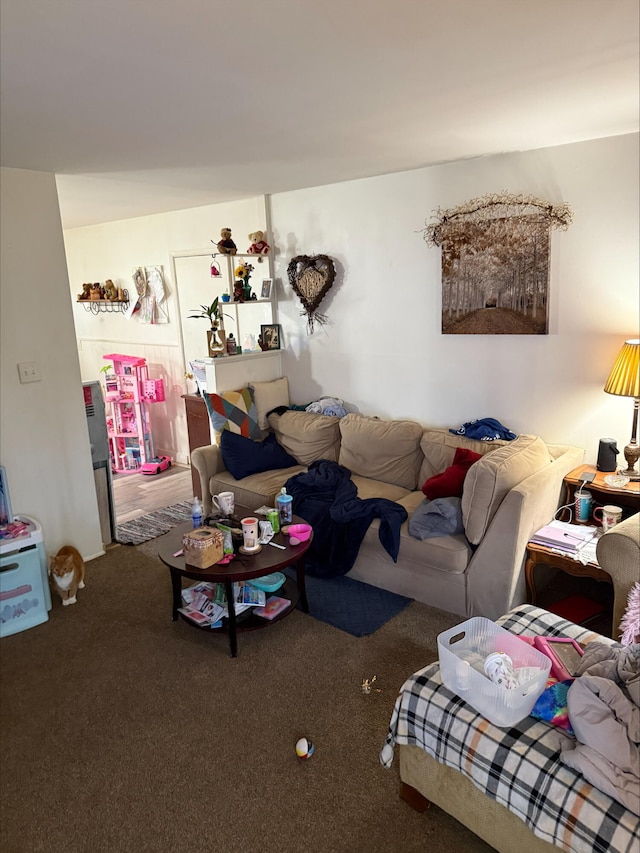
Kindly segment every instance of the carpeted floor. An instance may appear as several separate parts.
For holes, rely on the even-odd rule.
[[[57,597],[47,623],[1,640],[0,664],[0,846],[6,853],[126,853],[130,851],[232,853],[248,851],[368,853],[373,850],[487,853],[491,849],[435,806],[420,815],[398,799],[397,760],[390,771],[381,768],[378,757],[399,688],[408,675],[436,658],[436,635],[461,619],[413,602],[373,634],[359,639],[296,611],[282,621],[239,636],[239,657],[230,659],[227,639],[171,620],[171,590],[168,570],[154,557],[157,541],[134,547],[116,547],[87,566],[86,588],[79,592],[77,605],[63,608]],[[297,758],[293,747],[300,736],[309,736],[315,744],[315,755],[307,762]],[[376,675],[381,693],[363,694],[362,680]]]
[[[191,501],[184,501],[139,517],[131,521],[118,525],[116,531],[116,541],[123,545],[138,545],[156,538],[167,532],[173,527],[190,518],[192,505]]]

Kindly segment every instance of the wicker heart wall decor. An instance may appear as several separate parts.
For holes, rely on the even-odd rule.
[[[327,322],[328,318],[317,310],[323,299],[334,283],[335,277],[335,269],[333,261],[326,255],[321,254],[312,256],[302,255],[293,257],[289,263],[287,270],[289,281],[294,291],[300,300],[304,310],[300,313],[307,315],[308,334],[313,334],[315,322],[321,325]]]

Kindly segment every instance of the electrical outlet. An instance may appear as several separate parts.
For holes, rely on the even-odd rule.
[[[23,383],[38,382],[42,380],[41,372],[39,366],[36,362],[24,362],[17,365],[19,373],[20,382]]]

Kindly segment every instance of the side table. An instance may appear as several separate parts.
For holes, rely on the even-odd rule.
[[[527,545],[525,565],[524,569],[527,592],[527,602],[533,605],[537,605],[537,592],[534,577],[535,566],[546,565],[570,575],[578,577],[589,578],[612,585],[612,580],[609,574],[600,568],[596,561],[585,564],[573,559],[569,554],[563,554],[543,546],[529,542]]]
[[[640,481],[632,481],[622,488],[609,487],[604,480],[608,473],[598,471],[595,465],[581,465],[567,474],[564,479],[565,495],[564,504],[573,506],[575,493],[583,482],[580,478],[583,473],[595,474],[593,481],[585,485],[585,490],[591,493],[595,504],[600,505],[613,504],[621,507],[623,511],[623,519],[635,513],[640,511]],[[588,523],[593,524],[591,519]]]

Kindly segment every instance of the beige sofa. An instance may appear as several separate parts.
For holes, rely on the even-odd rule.
[[[378,541],[378,519],[371,524],[349,576],[415,599],[435,607],[464,616],[483,615],[494,619],[525,599],[523,568],[526,544],[533,531],[549,521],[561,500],[563,476],[582,462],[583,450],[575,447],[548,445],[537,436],[521,435],[513,441],[473,441],[441,429],[428,429],[413,421],[389,421],[353,414],[340,418],[295,411],[269,415],[269,426],[282,446],[299,462],[298,466],[259,473],[237,480],[226,470],[216,444],[194,450],[190,461],[200,476],[205,514],[211,512],[211,495],[230,489],[236,496],[236,502],[251,509],[274,505],[275,496],[287,480],[319,458],[333,460],[350,469],[360,498],[386,498],[403,505],[410,516],[424,499],[421,488],[425,480],[451,466],[456,447],[466,447],[484,456],[471,467],[465,479],[462,506],[465,533],[419,540],[409,534],[407,521],[402,525],[400,550],[396,564]]]

